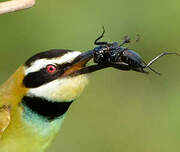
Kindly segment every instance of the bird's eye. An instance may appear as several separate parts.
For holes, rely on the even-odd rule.
[[[57,68],[55,65],[47,65],[46,69],[48,73],[52,74],[56,72]]]

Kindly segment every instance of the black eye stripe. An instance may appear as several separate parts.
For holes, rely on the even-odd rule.
[[[57,69],[54,73],[48,73],[46,67],[44,67],[38,71],[32,72],[27,74],[24,79],[23,82],[24,86],[28,88],[35,88],[47,83],[48,83],[62,76],[66,70],[72,67],[72,65],[77,63],[81,58],[81,56],[77,56],[76,58],[71,61],[71,63],[57,64],[54,65],[58,68]],[[37,60],[46,58],[47,59],[55,58],[56,57],[60,57],[66,54],[66,53],[73,52],[70,50],[51,50],[49,51],[48,51],[37,54],[29,59],[30,60],[27,60],[25,64],[26,68],[29,68],[33,62],[35,62]]]
[[[23,81],[23,84],[28,88],[35,88],[47,83],[56,79],[61,76],[64,72],[62,68],[62,70],[58,70],[57,72],[53,74],[49,74],[46,70],[46,68],[44,68],[39,71],[30,73],[26,76],[25,77]]]
[[[35,88],[52,81],[60,77],[68,68],[72,66],[72,64],[71,63],[67,63],[65,64],[59,65],[55,65],[57,66],[57,70],[56,72],[52,74],[47,72],[47,71],[46,67],[41,69],[38,71],[30,73],[27,75],[25,77],[23,81],[23,85],[24,83],[25,87],[30,88]]]

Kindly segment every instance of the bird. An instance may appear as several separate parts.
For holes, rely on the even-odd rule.
[[[82,92],[88,83],[88,78],[90,73],[106,68],[111,67],[121,70],[133,70],[137,72],[146,73],[143,69],[149,67],[154,73],[160,74],[148,66],[164,55],[173,54],[180,55],[178,54],[165,52],[154,58],[147,64],[145,64],[139,55],[133,51],[122,47],[122,45],[130,41],[125,40],[122,44],[105,42],[96,42],[103,37],[104,31],[103,31],[102,35],[95,40],[94,45],[100,45],[92,50],[83,52],[64,49],[54,49],[38,53],[31,57],[15,71],[5,83],[0,86],[0,152],[45,152],[56,136],[60,129],[70,106]],[[87,64],[93,57],[95,65],[86,66]]]
[[[53,49],[44,52],[38,53],[30,58],[16,70],[16,71],[5,83],[0,86],[0,152],[45,152],[48,147],[59,131],[68,111],[69,107],[80,94],[88,83],[88,75],[91,70],[87,71],[86,64],[92,57],[92,55],[88,53],[82,53],[78,51],[65,50],[61,49]]]

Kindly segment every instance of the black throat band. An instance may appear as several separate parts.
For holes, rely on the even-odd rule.
[[[32,97],[25,96],[22,100],[22,104],[23,106],[27,106],[28,108],[32,110],[32,112],[36,113],[41,116],[42,116],[48,120],[51,121],[61,116],[66,113],[69,107],[73,101],[65,102],[55,102],[49,101],[45,99],[37,97]]]

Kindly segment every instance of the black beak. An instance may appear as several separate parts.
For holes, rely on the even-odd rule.
[[[74,71],[69,75],[74,76],[75,76],[83,74],[90,73],[103,69],[109,67],[106,65],[99,65],[99,64],[87,66],[86,65],[88,62],[89,61],[94,57],[94,50],[90,50],[82,53],[77,57],[76,58],[73,62],[72,65],[73,63],[72,67],[76,67],[78,66],[82,68],[78,68],[80,69]]]

